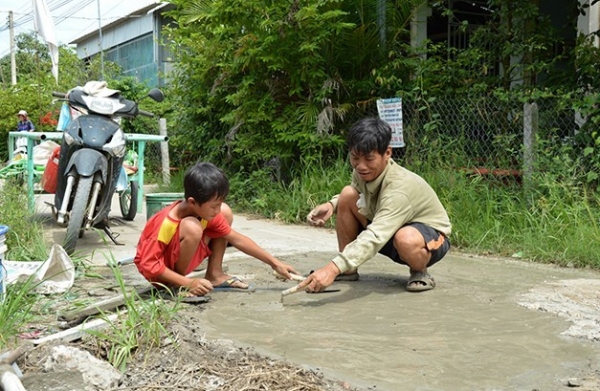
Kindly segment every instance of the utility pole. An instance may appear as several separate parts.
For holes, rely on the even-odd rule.
[[[104,80],[104,66],[103,47],[102,26],[102,21],[100,7],[100,2],[101,1],[97,0],[98,18],[99,33],[100,49],[100,54],[101,68],[100,72],[101,80]]]
[[[10,42],[10,46],[11,68],[11,79],[12,85],[17,85],[16,68],[16,58],[14,38],[14,20],[13,13],[12,9],[9,13],[9,20]]]

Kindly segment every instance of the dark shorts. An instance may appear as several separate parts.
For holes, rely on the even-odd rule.
[[[428,264],[428,267],[433,265],[442,259],[446,254],[450,248],[450,242],[446,236],[427,225],[420,223],[410,223],[405,225],[413,227],[420,232],[424,239],[424,244],[431,254],[431,258]],[[393,238],[391,238],[378,253],[382,254],[390,258],[395,262],[400,264],[407,265],[399,256],[396,249],[393,244]]]

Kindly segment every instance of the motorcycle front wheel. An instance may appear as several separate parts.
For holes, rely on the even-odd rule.
[[[137,213],[137,207],[138,191],[139,187],[137,181],[129,181],[128,186],[119,196],[119,200],[121,212],[124,219],[129,221],[133,221]]]
[[[93,177],[79,177],[77,186],[73,202],[69,216],[67,230],[63,246],[66,252],[70,255],[74,252],[83,227],[84,218],[93,182]]]

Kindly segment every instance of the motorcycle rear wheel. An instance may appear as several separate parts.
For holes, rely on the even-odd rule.
[[[137,181],[129,181],[127,189],[122,192],[119,197],[119,200],[121,212],[124,219],[129,221],[133,221],[137,213],[137,205],[138,193],[139,187]]]
[[[93,182],[93,177],[79,177],[75,195],[69,217],[68,225],[63,247],[70,256],[75,250],[77,243],[77,241],[83,229],[83,224],[86,210]]]

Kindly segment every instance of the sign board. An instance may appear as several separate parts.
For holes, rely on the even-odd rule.
[[[381,119],[389,124],[392,130],[392,138],[390,144],[392,148],[400,148],[405,146],[403,136],[402,113],[402,102],[401,98],[390,98],[388,99],[381,99],[377,100],[377,106],[379,117]]]

